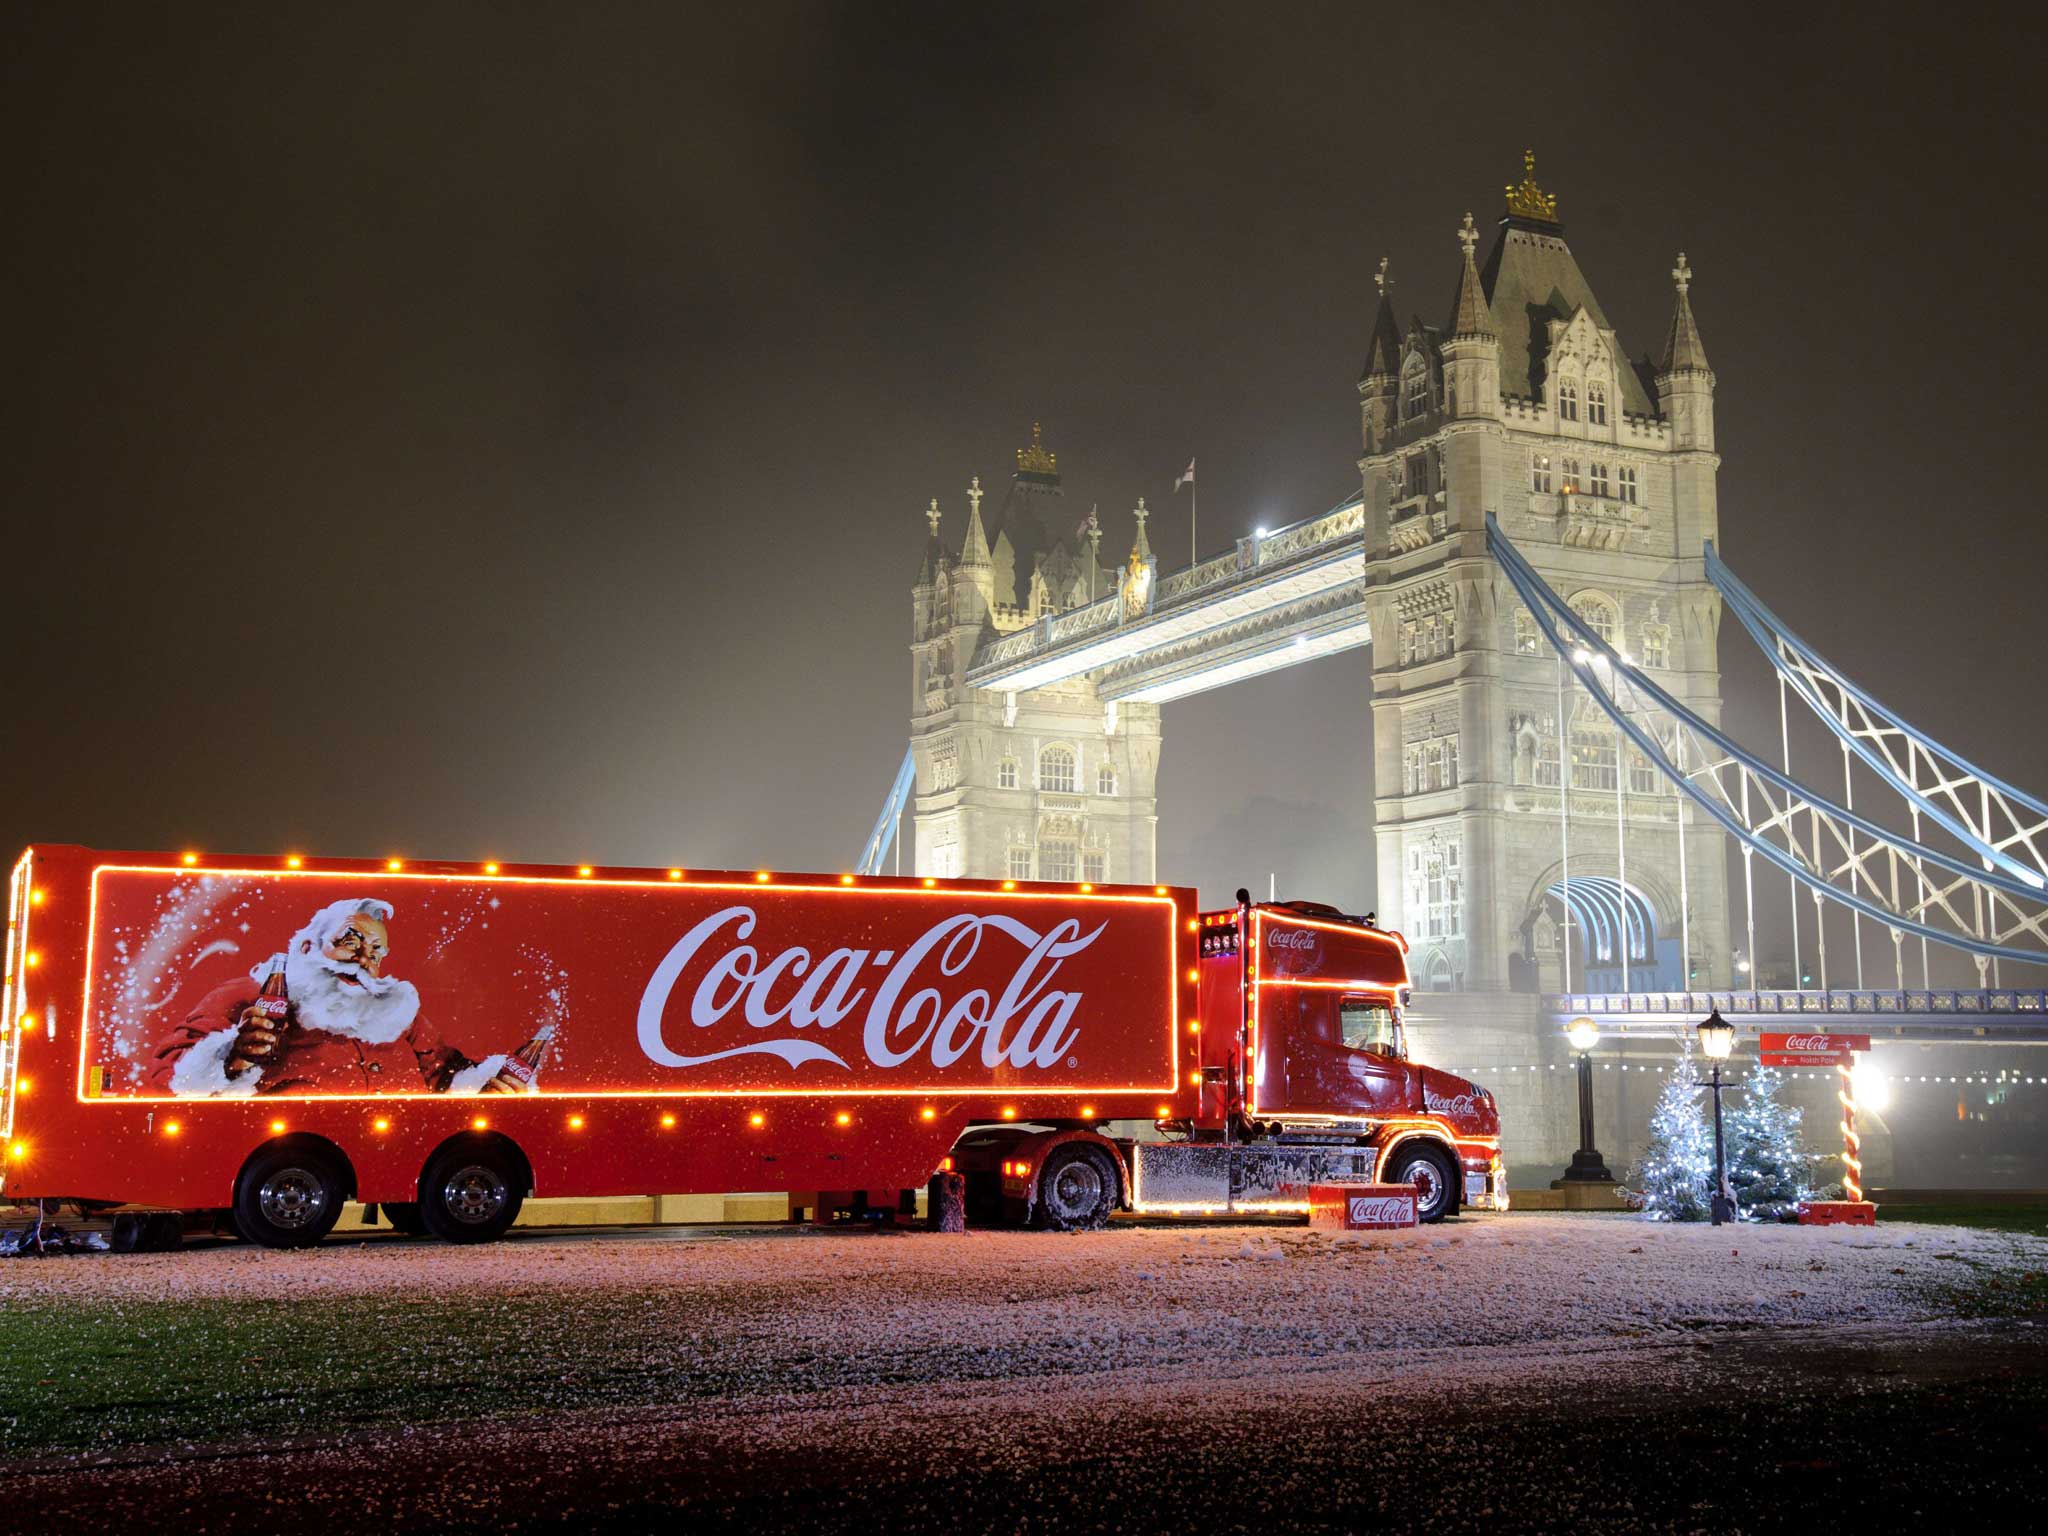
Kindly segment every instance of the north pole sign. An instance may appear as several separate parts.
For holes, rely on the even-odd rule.
[[[1773,1068],[1845,1066],[1850,1064],[1853,1053],[1871,1050],[1870,1037],[1866,1034],[1824,1034],[1762,1033],[1759,1038],[1760,1065]]]

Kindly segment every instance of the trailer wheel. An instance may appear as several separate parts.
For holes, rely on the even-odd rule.
[[[1455,1173],[1450,1157],[1440,1149],[1426,1143],[1414,1143],[1397,1150],[1383,1182],[1416,1186],[1417,1221],[1424,1224],[1438,1221],[1456,1209],[1456,1190]]]
[[[378,1209],[395,1231],[409,1237],[426,1236],[427,1228],[417,1201],[399,1203],[381,1202]]]
[[[466,1244],[494,1241],[510,1228],[524,1201],[515,1160],[506,1150],[494,1145],[457,1144],[444,1149],[431,1159],[421,1177],[418,1213],[425,1230],[447,1241]]]
[[[1039,1225],[1052,1230],[1094,1230],[1106,1225],[1119,1188],[1116,1173],[1098,1147],[1070,1144],[1053,1149],[1040,1169],[1036,1215]]]
[[[346,1193],[343,1172],[335,1161],[313,1146],[288,1144],[261,1149],[247,1161],[236,1183],[233,1222],[242,1238],[271,1248],[295,1248],[316,1245],[337,1222]]]

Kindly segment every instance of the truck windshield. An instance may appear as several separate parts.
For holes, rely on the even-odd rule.
[[[1340,1028],[1344,1047],[1389,1055],[1399,1054],[1396,1016],[1391,1006],[1384,1001],[1365,997],[1345,997],[1340,1004]]]

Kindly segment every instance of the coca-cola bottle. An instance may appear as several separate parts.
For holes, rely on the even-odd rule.
[[[286,976],[285,956],[279,955],[273,958],[271,970],[265,979],[259,994],[251,1006],[254,1011],[279,1025],[289,1017],[290,1001]]]
[[[542,1061],[550,1047],[555,1028],[552,1023],[544,1026],[517,1051],[507,1057],[500,1071],[500,1075],[517,1083],[521,1089],[531,1091],[535,1084]]]

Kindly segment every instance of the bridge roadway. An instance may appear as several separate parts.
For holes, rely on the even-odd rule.
[[[1226,685],[1317,657],[1367,645],[1371,639],[1364,601],[1363,502],[1354,498],[1315,518],[1237,540],[1234,550],[1150,582],[1140,603],[1122,591],[1075,609],[1051,614],[982,646],[965,675],[970,686],[1013,694],[1092,674],[1104,702],[1163,702]]]
[[[2048,1044],[2048,991],[2001,988],[1970,990],[1860,988],[1792,991],[1762,990],[1545,995],[1543,1009],[1561,1021],[1583,1016],[1594,1019],[1604,1032],[1658,1034],[1695,1025],[1714,1008],[1743,1032],[1866,1033],[1878,1039],[1961,1044]]]

